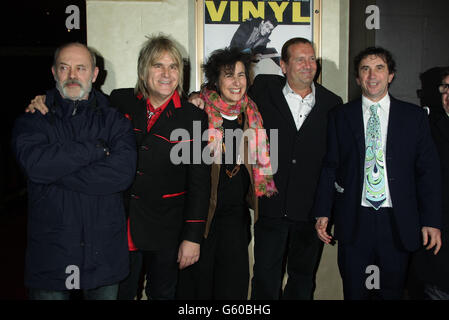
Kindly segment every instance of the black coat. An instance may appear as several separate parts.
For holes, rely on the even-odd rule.
[[[441,188],[439,164],[437,152],[431,137],[427,116],[422,108],[412,104],[398,100],[391,96],[385,158],[389,189],[393,206],[392,222],[404,248],[410,252],[418,249],[420,245],[421,228],[425,226],[437,228],[441,227]],[[358,231],[363,232],[359,219],[364,178],[365,154],[365,137],[362,106],[362,99],[360,98],[334,109],[329,113],[327,150],[317,191],[317,196],[314,211],[316,217],[333,217],[335,221],[335,239],[342,245],[353,242]],[[336,191],[335,182],[342,188]]]
[[[286,82],[286,77],[274,75],[258,75],[248,93],[256,103],[263,118],[263,124],[270,138],[271,162],[277,171],[273,177],[279,194],[270,198],[262,197],[259,201],[259,215],[274,217],[281,217],[285,216],[296,221],[309,221],[322,162],[326,148],[326,138],[327,116],[330,109],[342,103],[342,99],[319,84],[315,84],[316,90],[315,97],[316,101],[315,105],[298,132],[289,107],[282,91]],[[276,147],[269,130],[278,129],[278,150],[276,159]]]
[[[422,249],[413,256],[412,268],[412,276],[418,279],[425,284],[434,284],[449,293],[449,118],[442,109],[437,111],[431,110],[430,123],[431,133],[433,138],[440,158],[442,187],[442,193],[443,221],[441,233],[442,239],[442,247],[439,253],[435,256],[433,253],[433,249],[429,251]]]
[[[28,195],[29,199],[28,222],[28,238],[26,256],[25,285],[31,288],[54,290],[66,290],[66,279],[77,274],[71,266],[77,267],[79,271],[81,289],[90,289],[117,283],[126,277],[129,271],[129,264],[126,235],[125,212],[121,193],[130,186],[135,173],[136,157],[135,143],[130,123],[114,109],[110,108],[106,97],[96,90],[91,91],[88,100],[74,102],[61,97],[58,91],[54,89],[46,94],[46,103],[50,110],[49,114],[43,115],[39,112],[25,114],[16,121],[13,133],[13,149],[28,178]],[[111,155],[107,156],[99,139],[103,140],[110,150]],[[76,285],[76,281],[68,282]]]
[[[203,131],[207,129],[207,114],[186,101],[181,99],[181,105],[178,109],[171,100],[149,132],[147,133],[146,103],[145,99],[139,99],[134,93],[132,88],[113,90],[110,96],[111,104],[119,109],[127,118],[131,119],[134,129],[138,153],[137,173],[133,184],[127,193],[131,237],[136,247],[142,250],[155,250],[177,246],[181,240],[185,240],[200,243],[203,235],[209,205],[210,185],[210,166],[204,164],[201,160],[201,152],[207,141],[201,141]],[[173,148],[182,148],[183,152],[189,152],[187,163],[175,164],[171,158],[171,152]],[[175,129],[183,130],[184,136],[171,136]],[[193,155],[197,159],[191,159]]]

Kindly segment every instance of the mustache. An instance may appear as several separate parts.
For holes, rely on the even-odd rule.
[[[76,84],[80,86],[82,88],[83,86],[81,82],[79,80],[75,79],[70,79],[63,81],[62,86],[62,87],[66,87],[68,85]]]

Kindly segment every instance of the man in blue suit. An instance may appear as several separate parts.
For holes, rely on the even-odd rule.
[[[417,250],[422,243],[429,251],[432,247],[436,255],[441,247],[441,185],[438,155],[432,140],[426,113],[422,108],[393,98],[387,90],[395,75],[395,63],[389,51],[379,47],[370,47],[361,52],[354,60],[358,83],[362,90],[362,98],[335,108],[329,113],[327,153],[324,160],[314,208],[318,236],[324,243],[330,243],[333,238],[328,231],[329,219],[332,210],[335,227],[335,237],[338,241],[338,263],[343,285],[345,299],[368,299],[374,293],[382,299],[398,299],[402,297],[408,262],[410,252]]]

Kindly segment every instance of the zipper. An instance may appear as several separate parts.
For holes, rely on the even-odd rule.
[[[75,116],[77,112],[78,104],[79,101],[77,100],[78,101],[74,101],[74,109],[72,113],[72,116]]]

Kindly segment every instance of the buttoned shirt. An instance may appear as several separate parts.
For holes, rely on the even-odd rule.
[[[309,114],[315,104],[315,87],[313,82],[311,85],[312,92],[303,98],[292,90],[287,81],[283,89],[283,93],[288,104],[291,112],[294,119],[297,130],[299,130]]]
[[[388,94],[378,102],[374,102],[362,95],[362,107],[364,126],[364,132],[366,137],[366,132],[367,128],[368,120],[371,114],[370,110],[370,106],[377,104],[381,106],[376,110],[380,120],[382,145],[384,157],[384,172],[386,199],[381,207],[392,207],[391,195],[390,194],[388,182],[387,163],[386,159],[387,155],[386,144],[387,146],[387,140],[388,124],[390,108],[390,98]],[[363,182],[363,188],[361,200],[361,205],[365,207],[373,207],[366,199],[366,186]]]

